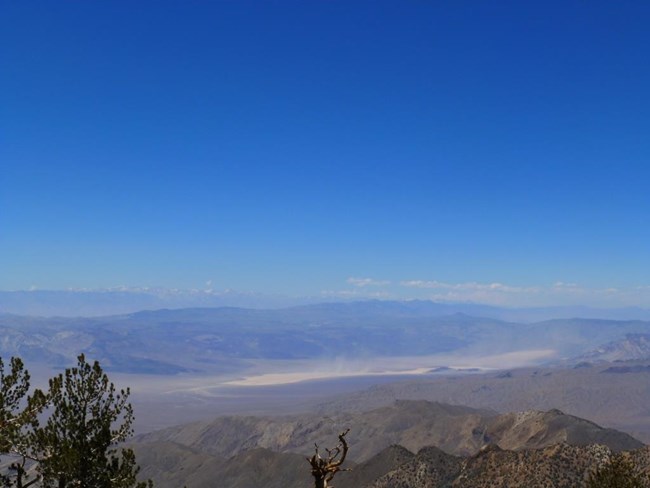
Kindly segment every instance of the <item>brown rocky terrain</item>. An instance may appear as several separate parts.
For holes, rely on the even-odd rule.
[[[494,446],[489,446],[473,456],[464,459],[446,455],[432,448],[424,449],[407,462],[368,485],[368,488],[438,488],[446,487],[469,488],[535,488],[539,487],[568,488],[583,487],[596,469],[608,462],[614,454],[603,445],[573,446],[564,443],[535,450],[507,451]],[[650,449],[644,448],[620,454],[632,460],[636,468],[647,473],[650,468]]]
[[[198,422],[139,436],[137,443],[171,442],[205,453],[222,457],[230,457],[255,448],[264,448],[279,452],[293,452],[305,455],[310,454],[315,444],[334,438],[339,431],[349,426],[350,459],[359,462],[369,459],[388,446],[398,444],[413,452],[417,452],[424,447],[433,445],[455,455],[471,455],[487,444],[497,444],[503,448],[513,450],[543,447],[561,442],[568,442],[575,445],[604,444],[614,450],[628,450],[642,447],[641,442],[622,432],[602,428],[591,422],[553,410],[546,412],[530,411],[500,415],[492,411],[425,401],[396,401],[393,405],[359,413],[342,413],[329,416],[316,416],[307,414],[277,417],[231,416],[217,418],[211,422]]]
[[[527,473],[530,466],[539,465],[535,472],[541,487],[549,479],[576,481],[584,478],[585,473],[595,465],[595,455],[609,456],[611,452],[640,449],[643,444],[630,436],[554,410],[546,412],[530,411],[500,415],[492,411],[423,401],[398,401],[391,406],[360,413],[343,413],[329,417],[302,415],[275,417],[222,417],[211,422],[195,423],[140,436],[134,444],[145,477],[151,477],[160,488],[217,486],[243,488],[263,486],[290,488],[309,485],[309,469],[305,456],[313,452],[314,442],[324,445],[335,440],[342,427],[350,427],[350,452],[347,466],[353,468],[351,472],[337,474],[336,487],[341,488],[378,487],[434,487],[453,482],[457,486],[497,486],[514,473]],[[494,485],[475,484],[494,476]],[[643,466],[649,462],[639,454],[635,454]]]

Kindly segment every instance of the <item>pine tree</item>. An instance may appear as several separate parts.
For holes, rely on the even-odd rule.
[[[4,364],[0,358],[0,455],[8,455],[12,457],[8,471],[0,473],[0,486],[22,488],[146,488],[153,486],[151,482],[137,482],[136,477],[139,470],[132,450],[117,447],[132,434],[133,410],[128,400],[129,389],[117,391],[97,362],[89,364],[81,354],[76,366],[51,379],[46,393],[36,389],[29,397],[29,375],[20,359],[12,357],[10,371],[5,371]],[[43,426],[39,422],[39,416],[44,411]]]
[[[29,433],[38,427],[38,416],[47,404],[46,394],[39,390],[35,390],[31,396],[27,396],[30,386],[30,375],[19,358],[11,358],[9,371],[5,371],[5,364],[0,357],[0,453],[11,456],[12,461],[9,465],[9,471],[5,473],[0,473],[0,483],[6,487],[26,488],[38,482],[39,478],[33,475],[29,477],[25,466],[30,461],[34,461],[33,447],[30,441]]]
[[[65,372],[50,380],[48,394],[51,404],[51,414],[47,419],[44,426],[34,431],[33,441],[42,455],[38,469],[42,476],[46,487],[66,488],[70,487],[91,488],[144,488],[152,484],[136,481],[138,469],[132,449],[118,449],[116,445],[126,440],[132,433],[133,409],[128,401],[129,389],[117,391],[96,360],[91,366],[82,354],[78,358],[77,367],[67,368]]]

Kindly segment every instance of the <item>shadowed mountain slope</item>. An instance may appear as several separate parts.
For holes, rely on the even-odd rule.
[[[393,445],[386,448],[368,460],[352,467],[350,471],[337,477],[336,484],[337,488],[356,488],[364,486],[376,480],[407,462],[411,460],[415,455],[403,447],[398,445]]]
[[[184,486],[191,488],[213,487],[236,488],[253,488],[261,486],[273,488],[303,488],[309,485],[311,478],[306,460],[303,456],[291,453],[278,453],[267,449],[257,448],[243,452],[229,459],[203,453],[171,442],[156,442],[145,444],[137,444],[133,445],[141,469],[140,479],[154,479],[157,488],[176,488]]]

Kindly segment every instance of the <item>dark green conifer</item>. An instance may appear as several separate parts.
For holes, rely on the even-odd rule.
[[[41,390],[35,390],[31,396],[27,396],[30,386],[30,376],[20,358],[11,358],[9,370],[5,372],[5,365],[0,357],[0,454],[5,454],[11,456],[8,472],[0,473],[0,483],[6,487],[27,488],[40,480],[35,475],[29,476],[26,467],[29,462],[34,462],[34,452],[31,434],[38,426],[38,417],[47,403],[47,399]]]
[[[88,363],[83,354],[78,357],[77,367],[69,368],[49,381],[48,393],[37,390],[25,400],[29,387],[29,375],[19,358],[13,358],[10,372],[6,373],[0,359],[0,454],[8,454],[17,460],[0,479],[5,487],[26,488],[30,486],[48,488],[146,488],[153,486],[151,482],[137,482],[136,477],[139,470],[132,450],[118,447],[132,434],[133,410],[128,400],[129,390],[118,390],[103,371],[98,362]],[[44,419],[40,426],[38,415],[45,410]],[[27,469],[31,462],[32,470]]]

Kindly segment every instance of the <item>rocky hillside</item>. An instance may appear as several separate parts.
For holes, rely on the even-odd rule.
[[[377,488],[437,488],[443,486],[471,488],[525,488],[540,487],[571,488],[583,486],[585,481],[593,470],[609,458],[611,451],[605,447],[596,445],[580,447],[560,444],[538,450],[506,451],[494,446],[484,449],[474,456],[464,459],[446,455],[434,448],[423,449],[410,460],[367,486]]]
[[[461,469],[462,458],[448,454],[435,447],[425,447],[408,461],[373,481],[363,486],[378,488],[416,487],[421,488],[434,488],[447,485],[451,481],[458,477]]]
[[[424,447],[434,445],[447,452],[459,455],[471,455],[487,444],[496,444],[505,449],[514,450],[543,447],[565,441],[574,445],[603,444],[614,450],[626,450],[640,448],[643,444],[629,435],[610,429],[605,429],[591,422],[553,410],[546,412],[530,411],[514,414],[498,414],[492,411],[425,401],[397,401],[391,406],[360,413],[341,413],[328,416],[298,415],[279,417],[230,416],[218,418],[211,422],[199,422],[138,436],[137,443],[170,442],[211,455],[230,457],[255,448],[264,448],[279,452],[293,452],[306,455],[312,451],[314,444],[334,437],[342,428],[351,427],[349,438],[351,460],[366,461],[389,445],[400,445],[412,452],[417,452]]]
[[[344,427],[350,427],[348,465],[354,471],[337,476],[337,488],[358,488],[364,486],[421,486],[410,484],[419,479],[427,487],[453,480],[478,479],[483,471],[492,471],[496,464],[505,466],[550,460],[549,472],[556,473],[555,461],[561,466],[569,452],[590,453],[590,445],[599,444],[605,452],[640,449],[644,444],[628,435],[555,410],[500,414],[490,411],[423,401],[397,401],[394,405],[360,413],[343,413],[326,417],[309,415],[274,417],[221,417],[212,422],[196,423],[139,436],[134,444],[144,476],[153,478],[160,488],[169,488],[186,485],[190,488],[208,486],[239,487],[276,486],[285,488],[309,486],[309,469],[304,455],[312,454],[315,442],[327,447]],[[577,479],[587,468],[574,462],[568,469],[573,474],[566,479]],[[586,457],[584,466],[593,466],[591,458]]]

